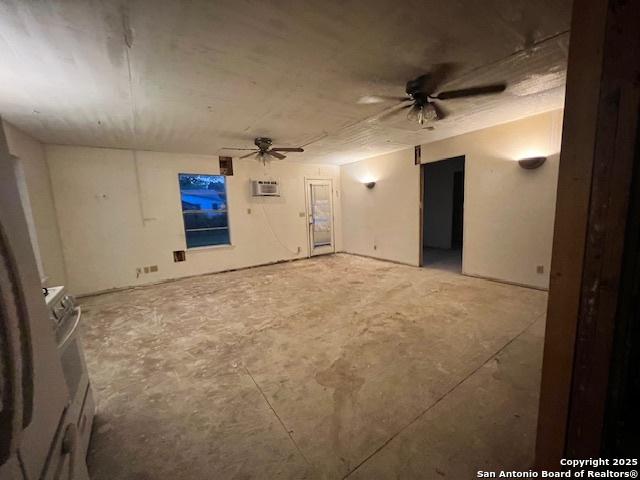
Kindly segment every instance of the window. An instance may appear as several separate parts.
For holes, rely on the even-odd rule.
[[[179,179],[182,209],[185,231],[187,248],[217,245],[230,245],[230,238],[228,220],[226,181],[225,177],[220,175],[179,174]]]

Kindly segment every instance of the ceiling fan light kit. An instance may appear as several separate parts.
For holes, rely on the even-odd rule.
[[[249,157],[253,157],[264,164],[274,159],[283,160],[287,156],[279,152],[290,152],[299,153],[304,152],[304,149],[300,147],[272,147],[272,139],[268,137],[258,137],[254,139],[254,143],[257,148],[229,147],[223,147],[223,150],[242,150],[252,152],[240,157],[242,159]]]
[[[501,83],[455,90],[450,90],[437,93],[438,86],[444,79],[447,67],[444,63],[430,73],[422,75],[406,83],[405,96],[378,96],[368,95],[360,98],[358,103],[365,104],[371,104],[389,101],[400,102],[377,118],[380,120],[401,110],[408,110],[407,117],[421,125],[427,124],[426,129],[433,130],[432,123],[446,118],[450,113],[439,103],[447,100],[482,95],[501,93],[506,89],[506,84]],[[287,157],[281,152],[304,152],[303,147],[273,147],[272,139],[268,137],[258,137],[254,139],[255,148],[231,147],[224,147],[223,150],[237,150],[250,152],[239,158],[253,157],[264,164],[275,159],[282,160]],[[367,188],[372,188],[376,183],[372,182],[372,186]]]
[[[389,101],[397,101],[397,104],[378,118],[379,120],[395,114],[402,110],[409,109],[407,116],[411,121],[417,121],[420,125],[427,124],[446,118],[450,113],[440,103],[446,100],[501,93],[506,89],[506,84],[502,83],[445,91],[437,93],[438,86],[444,79],[448,67],[444,64],[437,67],[433,72],[422,75],[406,83],[405,96],[382,96],[368,95],[360,98],[358,103],[365,104],[379,103]]]
[[[414,106],[407,115],[408,118],[413,121],[417,121],[421,126],[432,121],[438,120],[439,118],[435,108],[430,102],[426,104],[418,107]]]

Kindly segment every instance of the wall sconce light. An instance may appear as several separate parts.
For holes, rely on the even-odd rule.
[[[375,187],[376,183],[377,182],[372,181],[370,182],[365,183],[366,188],[369,189],[373,189]]]
[[[518,160],[519,166],[524,169],[537,169],[546,161],[547,157],[542,156],[533,157],[525,158]]]

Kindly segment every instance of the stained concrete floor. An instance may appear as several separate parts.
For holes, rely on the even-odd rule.
[[[423,250],[423,260],[422,265],[423,267],[432,268],[440,270],[444,270],[456,273],[461,273],[462,267],[462,249],[445,249],[424,247]]]
[[[99,409],[88,460],[92,479],[311,479],[474,478],[478,469],[529,467],[532,461],[546,300],[546,293],[435,270],[415,268],[347,255],[337,255],[195,278],[82,299],[85,349]]]

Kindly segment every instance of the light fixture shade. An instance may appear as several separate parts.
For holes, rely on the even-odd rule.
[[[434,121],[438,119],[437,111],[432,103],[427,103],[423,108],[423,112],[424,120],[427,121]]]
[[[415,105],[408,111],[407,118],[411,121],[417,121],[421,125],[426,123],[437,119],[437,113],[434,106],[430,103],[419,105]]]
[[[546,161],[547,157],[541,156],[536,157],[532,157],[521,159],[518,162],[519,166],[524,169],[529,169],[529,170],[538,168]]]

